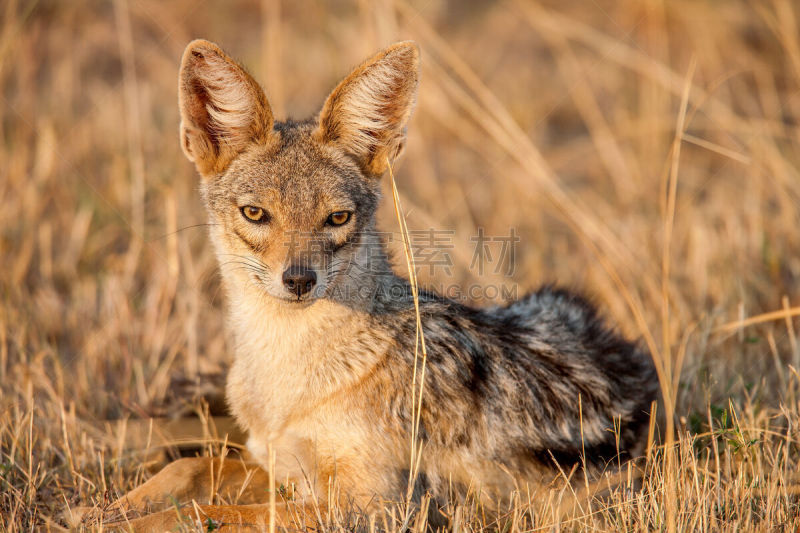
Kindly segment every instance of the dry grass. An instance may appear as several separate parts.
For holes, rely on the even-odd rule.
[[[640,492],[615,491],[609,499],[580,510],[561,524],[565,529],[644,530],[763,530],[800,525],[798,463],[800,356],[793,317],[800,314],[800,160],[800,10],[792,0],[539,2],[383,1],[223,3],[196,1],[39,2],[7,0],[0,8],[0,422],[0,531],[31,531],[58,527],[64,506],[100,504],[138,484],[165,460],[165,455],[126,448],[125,439],[149,440],[147,435],[124,435],[113,420],[202,411],[202,402],[174,382],[200,382],[224,370],[229,357],[214,259],[206,238],[194,169],[181,155],[177,137],[176,76],[181,49],[193,36],[217,40],[246,63],[266,87],[277,113],[308,116],[347,69],[383,43],[413,37],[422,45],[424,69],[418,108],[411,125],[409,147],[395,175],[410,229],[455,229],[452,273],[419,268],[420,284],[519,286],[519,294],[547,280],[581,288],[593,296],[626,333],[640,337],[656,356],[665,400]],[[500,524],[487,523],[469,505],[457,519],[458,529],[518,531],[557,527],[552,502],[530,502],[520,495]],[[512,275],[470,268],[474,245],[469,240],[481,226],[488,235],[507,235],[513,227],[520,238]],[[384,202],[382,227],[397,228],[391,202]],[[209,438],[203,449],[216,454],[222,446]]]

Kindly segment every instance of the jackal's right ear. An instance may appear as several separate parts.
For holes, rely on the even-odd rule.
[[[338,146],[356,158],[367,173],[380,176],[387,168],[386,161],[394,158],[402,148],[405,138],[405,129],[415,102],[418,79],[419,50],[414,42],[407,41],[394,44],[371,58],[357,68],[335,88],[326,101],[320,114],[317,135],[320,141]]]
[[[203,177],[207,178],[223,172],[233,158],[250,143],[265,143],[272,129],[273,117],[264,92],[257,82],[238,64],[216,45],[203,39],[190,42],[183,55],[179,78],[179,102],[181,117],[180,137],[182,147],[187,157],[196,164],[198,170]]]

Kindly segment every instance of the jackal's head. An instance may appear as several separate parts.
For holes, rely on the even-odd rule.
[[[199,40],[189,43],[183,56],[179,79],[179,98],[181,117],[180,139],[186,156],[194,162],[203,179],[202,189],[209,213],[212,237],[225,278],[255,283],[255,287],[271,297],[295,305],[327,296],[344,279],[353,277],[345,271],[355,261],[362,263],[379,196],[379,179],[404,144],[405,127],[412,110],[417,86],[418,50],[412,42],[402,42],[385,49],[359,66],[332,91],[318,116],[302,122],[275,122],[265,94],[256,81],[213,42]]]

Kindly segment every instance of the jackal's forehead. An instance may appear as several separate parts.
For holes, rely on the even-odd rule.
[[[257,206],[266,209],[272,218],[279,218],[283,226],[314,226],[321,217],[337,210],[347,210],[371,215],[378,200],[378,186],[375,180],[364,176],[355,162],[347,156],[321,144],[313,138],[311,126],[303,124],[292,126],[277,123],[273,141],[265,145],[254,145],[235,158],[224,175],[207,184],[206,190],[209,207],[215,211],[228,209],[232,204]]]

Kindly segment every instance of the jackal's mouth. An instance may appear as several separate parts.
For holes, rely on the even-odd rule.
[[[290,307],[295,308],[301,308],[309,306],[319,299],[315,297],[309,297],[307,298],[276,298],[280,301]]]

